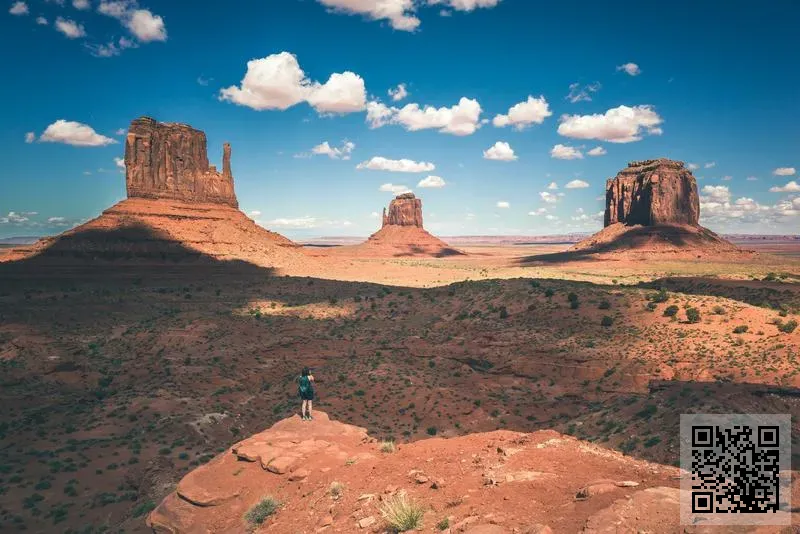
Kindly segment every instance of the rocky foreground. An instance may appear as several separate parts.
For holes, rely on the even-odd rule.
[[[250,530],[281,533],[332,532],[384,532],[389,529],[380,511],[385,502],[402,493],[425,508],[421,531],[466,532],[476,534],[571,532],[618,533],[705,532],[697,526],[684,530],[678,525],[680,496],[678,468],[646,462],[550,430],[527,433],[498,431],[449,439],[433,438],[392,448],[369,437],[364,429],[330,420],[326,414],[317,411],[313,422],[303,422],[295,415],[239,443],[182,479],[175,490],[146,519],[156,533],[246,532]],[[268,495],[280,503],[279,508],[259,526],[247,521],[246,513]],[[775,530],[739,530],[735,532],[779,532]]]

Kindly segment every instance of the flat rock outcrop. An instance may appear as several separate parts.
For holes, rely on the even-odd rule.
[[[606,205],[604,226],[616,223],[651,226],[666,224],[697,225],[699,221],[700,207],[696,180],[690,171],[684,167],[684,163],[661,158],[661,159],[631,162],[613,178],[606,181]]]
[[[231,147],[227,142],[223,147],[223,170],[220,174],[214,166],[209,165],[205,133],[186,124],[172,123],[161,123],[149,117],[142,117],[132,121],[128,131],[125,148],[126,182],[128,198],[167,199],[187,202],[216,203],[238,208],[230,165]]]
[[[382,228],[389,225],[408,226],[423,228],[422,205],[421,199],[416,198],[413,193],[405,193],[398,196],[389,203],[388,213],[385,207],[383,211]]]
[[[296,415],[238,443],[208,463],[190,472],[147,518],[147,524],[157,533],[198,532],[246,533],[251,527],[245,518],[247,511],[268,495],[281,504],[258,530],[280,533],[321,532],[385,532],[388,527],[380,512],[385,500],[401,493],[424,507],[423,528],[428,532],[446,519],[449,533],[468,532],[476,534],[574,532],[615,532],[615,525],[624,525],[625,532],[677,532],[677,468],[646,462],[549,430],[526,434],[504,430],[445,439],[434,438],[396,446],[396,451],[382,452],[380,443],[367,435],[365,429],[330,420],[327,414],[317,411],[313,421],[302,421]],[[586,491],[603,486],[603,491]]]

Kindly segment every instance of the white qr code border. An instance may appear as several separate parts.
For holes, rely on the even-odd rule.
[[[791,414],[680,414],[680,457],[681,477],[680,524],[717,526],[728,525],[791,525]]]

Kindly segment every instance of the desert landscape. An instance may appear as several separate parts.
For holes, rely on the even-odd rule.
[[[205,135],[192,127],[134,119],[126,140],[128,198],[96,218],[61,235],[7,251],[0,269],[2,391],[0,528],[5,531],[239,532],[249,529],[245,514],[268,492],[281,507],[260,529],[272,532],[344,532],[385,528],[378,507],[401,494],[425,505],[424,529],[478,532],[672,532],[678,527],[678,417],[683,413],[798,413],[800,276],[800,247],[782,242],[735,245],[698,225],[697,183],[682,163],[662,159],[631,163],[606,185],[606,228],[573,245],[468,243],[455,248],[423,230],[423,202],[407,193],[391,201],[379,231],[362,244],[307,248],[260,227],[238,210],[230,167],[231,147],[226,144],[223,174],[207,165]],[[301,366],[310,366],[317,382],[316,421],[300,422],[295,381]]]
[[[0,490],[0,534],[350,534],[800,534],[800,152],[796,22],[800,3],[784,0],[721,9],[715,2],[535,2],[520,0],[246,0],[227,4],[157,0],[7,0],[0,39],[8,51],[0,107]],[[719,434],[690,416],[725,414],[775,421],[754,429],[752,451],[721,446],[747,435],[734,426]],[[724,474],[713,468],[714,453],[735,458]],[[692,486],[701,477],[714,488]]]

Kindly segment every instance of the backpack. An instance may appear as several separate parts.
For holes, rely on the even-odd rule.
[[[306,376],[301,376],[299,382],[299,395],[304,396],[309,395],[312,391],[312,387],[310,379]]]

